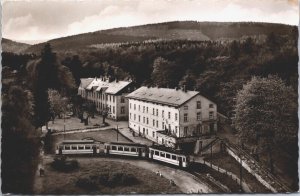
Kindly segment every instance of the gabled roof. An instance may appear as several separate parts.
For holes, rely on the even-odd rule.
[[[94,79],[95,78],[82,78],[80,79],[81,83],[80,85],[82,88],[86,88]]]
[[[146,101],[173,106],[177,107],[180,106],[197,95],[200,93],[197,91],[185,91],[178,89],[179,90],[174,89],[164,88],[157,88],[149,87],[151,88],[145,87],[140,87],[140,88],[129,94],[125,97],[129,98]]]
[[[119,92],[131,83],[131,81],[114,81],[110,82],[103,80],[100,78],[82,78],[81,81],[81,85],[84,89],[96,91],[105,91],[105,93],[110,94],[116,94]]]

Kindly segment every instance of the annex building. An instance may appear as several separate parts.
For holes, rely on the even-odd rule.
[[[198,137],[205,135],[211,135],[216,133],[217,129],[217,106],[215,103],[204,97],[197,91],[188,91],[176,88],[176,89],[149,87],[140,87],[140,88],[129,94],[127,96],[129,104],[129,128],[138,134],[143,136],[157,143],[171,147],[175,147],[180,143],[196,141]]]
[[[120,81],[116,80],[112,81],[109,77],[102,77],[100,78],[81,78],[81,82],[78,89],[78,93],[81,97],[94,103],[95,103],[97,111],[100,112],[107,108],[109,111],[108,118],[116,120],[128,120],[128,101],[125,97],[128,93],[133,91],[132,82],[130,81]]]

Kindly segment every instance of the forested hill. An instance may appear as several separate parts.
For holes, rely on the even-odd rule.
[[[112,29],[93,32],[76,35],[50,40],[49,42],[55,51],[69,51],[93,47],[102,47],[101,45],[105,44],[116,43],[137,42],[149,40],[193,40],[198,41],[209,40],[232,39],[239,39],[246,36],[251,36],[264,37],[272,32],[279,35],[288,34],[294,27],[288,25],[267,23],[263,23],[243,22],[239,23],[211,22],[201,22],[187,21],[181,22],[178,21],[174,22],[170,22],[154,24],[150,24],[139,26]],[[38,53],[42,48],[44,44],[42,43],[31,46],[25,51],[27,52]]]
[[[7,39],[3,38],[2,39],[1,43],[2,47],[2,51],[7,52],[20,53],[26,50],[30,45],[28,44],[17,42]]]

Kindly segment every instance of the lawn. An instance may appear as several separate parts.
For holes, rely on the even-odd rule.
[[[181,193],[178,187],[170,184],[168,180],[162,177],[160,177],[153,172],[128,164],[122,162],[101,160],[94,158],[96,159],[79,159],[79,170],[67,173],[55,171],[55,170],[51,168],[50,163],[45,164],[46,175],[38,178],[41,178],[43,186],[39,194],[82,194],[128,194],[132,193],[143,194],[176,193]],[[104,174],[112,176],[118,176],[119,174],[123,174],[137,180],[131,182],[127,182],[125,184],[114,184],[113,186],[107,185],[103,182],[103,177]],[[97,184],[94,188],[87,189],[76,186],[77,179],[96,179]],[[98,179],[102,179],[100,183]]]

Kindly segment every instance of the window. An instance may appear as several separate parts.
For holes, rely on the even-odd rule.
[[[155,132],[153,130],[152,135],[152,137],[155,138]]]
[[[145,117],[143,117],[143,123],[145,123]]]
[[[175,160],[176,160],[176,155],[172,155],[172,159]]]
[[[184,110],[188,110],[188,106],[184,106]]]
[[[170,120],[171,116],[171,113],[169,111],[168,113],[168,117]]]
[[[188,114],[186,112],[184,115],[184,122],[188,122]]]
[[[157,151],[155,151],[155,155],[159,156],[159,152]]]
[[[199,101],[197,101],[196,109],[197,107],[197,109],[201,109],[201,102]]]
[[[129,151],[129,147],[124,147],[124,151]]]
[[[158,121],[156,121],[156,126],[158,129]]]
[[[165,157],[165,153],[164,152],[160,152],[160,156],[163,157]]]
[[[125,98],[123,97],[121,97],[121,103],[125,103]]]
[[[178,119],[178,115],[179,114],[175,113],[175,121],[179,120]]]
[[[77,146],[71,146],[72,151],[73,150],[77,150]]]
[[[111,96],[113,97],[113,102],[115,102],[115,96]]]
[[[134,104],[134,110],[136,110],[136,104]]]
[[[169,158],[170,160],[171,155],[170,154],[166,154],[166,158]]]
[[[155,125],[155,120],[153,120],[153,128]]]
[[[137,151],[136,148],[131,148],[131,152],[136,152]]]
[[[145,106],[143,106],[143,114],[145,111]]]
[[[131,102],[129,106],[130,108],[131,110],[131,104],[132,106]]]
[[[118,149],[118,151],[123,151],[123,147],[119,146]]]
[[[109,99],[111,102],[111,97],[113,96],[109,95]]]
[[[148,114],[148,107],[146,107],[146,111]]]
[[[112,146],[112,150],[117,150],[117,147],[116,146]]]
[[[138,111],[140,111],[140,105],[138,105]]]
[[[113,106],[113,115],[115,112],[115,106]]]
[[[210,111],[212,112],[209,112],[209,119],[213,119],[214,117],[214,112]]]
[[[158,116],[158,109],[156,109],[156,116]]]
[[[138,121],[140,122],[140,114],[138,117]]]
[[[166,128],[164,126],[164,122],[162,122],[162,129]]]
[[[164,110],[162,110],[162,118],[164,118]]]
[[[136,120],[136,114],[134,114],[134,120]]]
[[[201,119],[201,112],[197,112],[197,120],[200,121]]]
[[[199,123],[199,125],[197,125],[197,133],[200,134],[202,133],[202,127]]]
[[[209,104],[209,108],[214,108],[214,105],[213,104]]]
[[[148,136],[148,129],[146,129],[146,133]]]
[[[78,146],[79,151],[80,150],[83,150],[84,148],[84,146]]]
[[[85,146],[86,151],[87,149],[91,149],[91,146]]]
[[[65,150],[70,150],[70,146],[65,146]]]
[[[178,127],[178,126],[175,126],[175,132],[177,135]]]
[[[148,125],[149,123],[149,119],[147,117],[146,122]]]
[[[121,114],[125,114],[125,106],[122,106],[121,109]]]
[[[153,115],[155,115],[155,109],[153,107]]]
[[[184,136],[187,136],[188,131],[188,127],[184,127]]]

